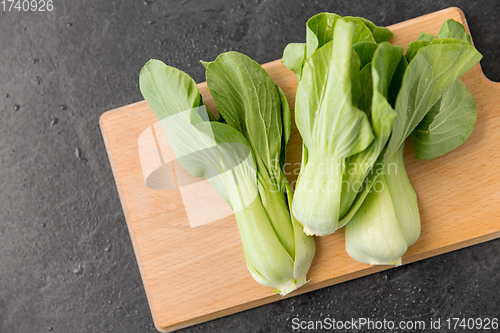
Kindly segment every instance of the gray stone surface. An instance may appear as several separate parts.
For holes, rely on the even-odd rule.
[[[465,12],[475,44],[483,56],[482,64],[486,77],[500,81],[500,27],[497,20],[500,14],[500,1],[263,1],[202,1],[141,1],[55,0],[53,12],[0,12],[0,332],[155,332],[144,290],[98,124],[99,116],[107,110],[141,100],[138,84],[139,70],[149,58],[158,58],[189,73],[198,82],[204,81],[204,71],[198,60],[212,60],[224,50],[238,50],[263,63],[280,58],[286,43],[304,41],[304,24],[309,17],[321,11],[366,17],[381,25],[389,25],[451,6],[458,6]],[[425,320],[455,317],[498,317],[500,293],[500,239],[489,242],[254,309],[188,328],[182,332],[292,332],[292,318],[315,320],[328,317],[344,320],[361,317],[377,320]]]

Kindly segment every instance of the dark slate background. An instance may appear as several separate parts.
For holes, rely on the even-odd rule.
[[[54,11],[41,13],[0,11],[0,332],[157,332],[154,327],[120,203],[98,124],[102,112],[143,99],[138,88],[138,73],[149,58],[160,59],[189,73],[198,82],[204,81],[204,70],[198,60],[213,60],[219,53],[229,50],[241,51],[261,63],[280,58],[287,43],[304,41],[304,24],[309,17],[321,11],[366,17],[379,25],[389,25],[451,6],[458,6],[465,12],[476,47],[484,56],[481,63],[487,78],[500,82],[500,47],[500,1],[263,1],[184,0],[176,1],[145,1],[54,0]],[[391,320],[467,317],[499,317],[500,239],[485,243],[219,319],[182,330],[188,332],[290,332],[292,318],[308,319],[335,318],[339,320],[362,317]]]

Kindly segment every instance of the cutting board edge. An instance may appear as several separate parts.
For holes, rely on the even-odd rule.
[[[134,231],[133,224],[128,213],[126,201],[124,196],[113,155],[111,151],[106,128],[106,120],[114,115],[115,111],[140,104],[145,103],[145,101],[140,101],[135,103],[134,103],[108,111],[102,114],[99,120],[99,124],[102,134],[111,168],[115,181],[119,198],[121,203],[130,237],[133,247],[141,278],[146,294],[146,298],[147,298],[154,324],[157,326],[160,321],[154,302],[154,298],[149,286],[142,261],[140,251]]]
[[[374,274],[392,269],[397,269],[397,266],[381,265],[379,266],[367,266],[366,268],[344,275],[314,283],[310,283],[283,297],[279,296],[278,294],[260,298],[250,302],[242,304],[185,321],[174,323],[163,323],[159,321],[155,321],[156,328],[161,332],[171,332],[194,325],[261,306],[321,289]],[[500,238],[500,230],[490,234],[486,234],[442,247],[438,249],[419,253],[407,257],[403,256],[403,265],[409,264],[426,259],[458,250],[489,241]]]

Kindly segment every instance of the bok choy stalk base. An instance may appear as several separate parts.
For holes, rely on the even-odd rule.
[[[289,210],[292,198],[291,189],[281,170],[290,131],[290,111],[285,97],[261,66],[249,58],[236,52],[229,52],[220,56],[213,62],[206,64],[207,83],[220,113],[228,124],[204,108],[200,94],[194,81],[185,73],[156,60],[150,60],[141,71],[140,78],[141,92],[165,131],[172,149],[183,168],[193,176],[207,178],[234,211],[248,268],[254,279],[260,284],[271,287],[284,296],[307,282],[306,276],[315,253],[314,239],[303,234],[301,225],[294,219]]]

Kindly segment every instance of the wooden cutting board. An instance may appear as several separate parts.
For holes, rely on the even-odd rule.
[[[160,331],[167,332],[282,299],[269,288],[261,286],[254,281],[247,270],[234,217],[230,215],[210,223],[204,223],[220,210],[224,211],[219,197],[211,192],[203,199],[202,183],[181,181],[182,171],[168,156],[168,147],[158,131],[151,137],[156,119],[145,100],[104,113],[100,120],[101,129],[155,324]],[[462,78],[477,102],[478,117],[474,132],[463,145],[444,156],[427,161],[415,160],[411,140],[406,144],[405,159],[408,174],[417,193],[422,223],[422,232],[420,238],[403,257],[403,264],[412,262],[496,238],[500,235],[500,84],[487,80],[478,64]],[[344,248],[344,234],[342,229],[331,236],[316,238],[317,253],[308,276],[311,283],[286,296],[288,297],[391,268],[390,266],[371,266],[357,262],[348,256]],[[423,31],[436,35],[444,21],[451,18],[463,23],[467,27],[463,12],[456,7],[443,10],[388,27],[395,33],[391,42],[405,47]],[[140,137],[145,132],[148,140],[156,140],[163,155],[161,162],[176,171],[178,178],[170,190],[155,190],[147,186],[141,165],[141,158],[145,159]],[[277,84],[282,87],[292,107],[297,83],[294,75],[277,60],[263,65]],[[293,183],[300,161],[301,139],[294,126],[287,149],[289,178]],[[205,83],[200,83],[199,87],[207,108],[215,110],[215,106]],[[185,200],[190,194],[192,201]]]

